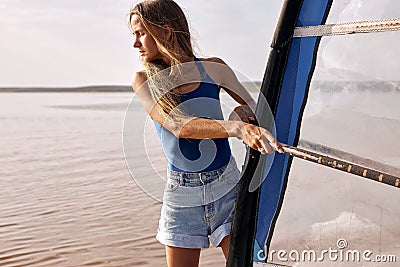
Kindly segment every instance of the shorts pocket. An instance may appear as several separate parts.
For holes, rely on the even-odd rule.
[[[168,179],[165,185],[165,187],[164,191],[167,192],[172,192],[176,191],[179,188],[180,184],[179,186],[178,182],[171,180]]]

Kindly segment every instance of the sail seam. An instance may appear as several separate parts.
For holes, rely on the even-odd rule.
[[[346,34],[363,33],[378,32],[389,31],[393,31],[400,30],[400,18],[391,18],[393,19],[380,20],[376,20],[355,22],[351,22],[339,24],[329,24],[325,25],[309,26],[297,27],[295,28],[293,37],[302,37],[323,36],[342,35]]]

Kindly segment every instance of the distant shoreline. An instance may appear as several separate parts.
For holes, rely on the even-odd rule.
[[[57,93],[70,92],[74,93],[87,92],[134,92],[130,86],[108,85],[99,85],[97,86],[90,86],[68,87],[0,87],[0,93],[19,93],[17,92],[26,93],[34,93],[38,92],[53,93]],[[258,92],[261,82],[244,82],[242,83],[250,92]]]
[[[130,86],[118,85],[96,85],[94,86],[62,87],[0,87],[0,93],[40,93],[38,92],[47,93],[89,93],[102,92],[106,93],[125,92],[129,93],[134,91]],[[331,91],[340,91],[344,89],[350,90],[375,91],[373,90],[384,91],[400,91],[400,81],[324,81],[315,81],[315,86],[317,86],[321,89]],[[260,81],[251,82],[247,81],[242,83],[243,85],[249,92],[259,92],[261,85]]]
[[[55,93],[70,92],[74,93],[83,92],[133,92],[131,86],[114,86],[102,85],[100,86],[93,86],[71,87],[0,87],[0,93],[19,93],[17,92],[26,93],[34,93],[38,92]]]

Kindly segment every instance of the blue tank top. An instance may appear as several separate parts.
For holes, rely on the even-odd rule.
[[[157,132],[162,144],[163,149],[168,161],[168,166],[170,170],[182,172],[205,172],[218,169],[226,165],[230,161],[231,155],[231,150],[227,138],[209,139],[199,139],[177,138],[173,134],[155,121],[154,122]],[[199,86],[194,90],[188,93],[180,95],[180,106],[187,116],[206,118],[220,120],[224,120],[220,103],[218,86],[209,76],[205,71],[200,61],[195,57],[195,63],[201,75],[201,80]]]

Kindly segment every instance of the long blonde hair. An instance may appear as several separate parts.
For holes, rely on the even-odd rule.
[[[174,80],[179,73],[179,66],[183,57],[194,57],[190,32],[188,22],[184,13],[177,3],[172,0],[144,0],[133,7],[130,12],[129,23],[133,15],[137,15],[140,21],[148,32],[154,39],[158,49],[161,54],[168,62],[159,59],[148,62],[143,62],[145,69],[151,94],[154,100],[165,113],[172,115],[171,112],[176,111],[176,108],[179,104],[179,95],[172,93]],[[160,31],[167,30],[166,25],[171,31],[171,38],[167,40],[160,38]],[[161,71],[170,67],[174,67],[167,71]]]

